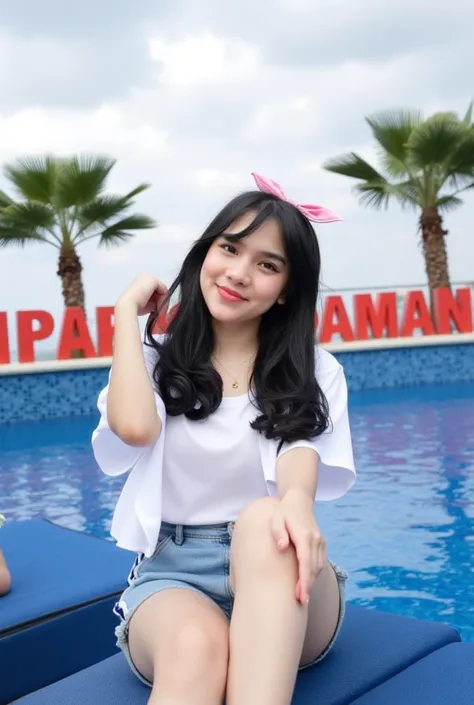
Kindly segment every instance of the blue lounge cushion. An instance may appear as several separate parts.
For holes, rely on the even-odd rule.
[[[28,521],[7,523],[1,530],[1,545],[12,575],[12,591],[0,599],[0,705],[67,676],[117,652],[114,633],[116,621],[112,609],[117,597],[124,588],[134,556],[129,552],[117,548],[113,543],[95,538],[82,533],[59,527],[45,520],[37,519]]]
[[[354,705],[471,705],[474,701],[474,643],[455,643],[446,646],[421,660],[375,689],[354,701]]]
[[[313,705],[317,702],[326,705],[346,705],[362,694],[379,685],[413,663],[445,645],[459,640],[459,633],[451,627],[440,624],[429,623],[379,612],[348,604],[347,616],[337,644],[321,664],[301,672],[298,678],[293,705]],[[145,705],[150,691],[131,672],[122,654],[118,654],[20,701],[24,705],[119,705],[124,704]]]

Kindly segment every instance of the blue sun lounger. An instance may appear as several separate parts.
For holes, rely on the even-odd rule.
[[[0,705],[5,705],[17,697],[20,705],[145,705],[150,692],[131,672],[122,654],[116,651],[113,631],[115,624],[112,608],[133,560],[130,555],[111,544],[37,520],[11,525],[2,530],[2,544],[14,575],[15,589],[11,595],[0,599]],[[450,626],[401,617],[349,604],[346,619],[336,646],[322,663],[300,673],[292,705],[471,705],[474,701],[474,644],[461,643],[459,633]],[[84,582],[84,573],[91,577]]]

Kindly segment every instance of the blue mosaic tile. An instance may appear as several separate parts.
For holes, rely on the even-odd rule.
[[[384,349],[335,353],[336,357],[344,367],[350,391],[368,390],[401,387],[414,387],[424,385],[442,385],[451,383],[474,382],[474,344],[451,345]],[[108,368],[73,370],[30,374],[0,375],[0,424],[43,419],[91,416],[98,411],[96,406],[98,393],[107,384]]]
[[[349,390],[379,389],[401,387],[414,387],[424,385],[439,385],[474,381],[474,344],[452,344],[454,345],[422,346],[335,353],[335,356],[344,367]]]
[[[11,422],[56,418],[84,416],[94,414],[97,410],[97,397],[100,390],[106,385],[108,377],[108,368],[86,370],[47,372],[34,374],[0,375],[0,424]]]

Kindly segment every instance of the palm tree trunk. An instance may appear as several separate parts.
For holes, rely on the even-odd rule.
[[[82,265],[79,257],[74,247],[61,247],[59,258],[57,274],[61,279],[62,285],[62,291],[65,307],[76,307],[85,308],[85,298],[82,280]]]
[[[81,307],[85,312],[85,298],[84,289],[82,281],[82,265],[79,257],[73,245],[69,246],[63,246],[60,251],[58,265],[57,275],[60,277],[62,285],[62,293],[65,307]],[[72,353],[74,358],[79,358],[83,357],[82,351],[77,351]],[[77,336],[78,332],[76,329],[75,333]]]
[[[430,293],[430,303],[433,320],[436,324],[434,308],[434,290],[440,288],[450,288],[450,283],[447,251],[445,238],[448,233],[443,227],[443,221],[436,207],[430,207],[424,209],[420,218],[420,227],[422,235],[422,246],[425,263],[425,269],[427,276]]]

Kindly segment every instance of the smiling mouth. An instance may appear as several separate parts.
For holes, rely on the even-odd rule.
[[[247,300],[240,293],[226,287],[221,286],[217,285],[220,295],[227,301],[239,302],[243,302]]]

